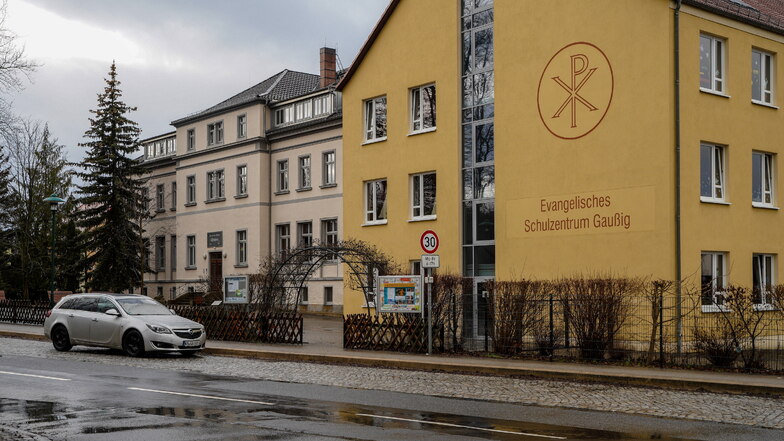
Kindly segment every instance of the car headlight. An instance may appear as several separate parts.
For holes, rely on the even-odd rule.
[[[152,331],[159,334],[172,334],[171,330],[163,326],[150,324],[146,324],[147,327]]]

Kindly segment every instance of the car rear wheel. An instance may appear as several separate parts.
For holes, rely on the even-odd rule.
[[[144,345],[144,341],[142,336],[139,332],[135,330],[131,330],[124,335],[123,342],[123,349],[128,356],[135,357],[139,357],[143,356],[145,352]]]
[[[51,334],[52,338],[53,345],[56,350],[62,352],[70,350],[72,347],[70,340],[69,334],[67,330],[64,326],[58,326],[53,329]]]

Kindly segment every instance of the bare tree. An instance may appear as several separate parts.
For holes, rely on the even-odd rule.
[[[7,92],[13,89],[20,89],[23,84],[23,78],[29,79],[29,75],[39,66],[35,62],[26,58],[24,46],[19,44],[16,35],[6,28],[7,6],[7,0],[0,1],[0,92]]]

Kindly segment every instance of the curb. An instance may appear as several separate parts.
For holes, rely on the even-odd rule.
[[[711,380],[705,380],[647,377],[630,377],[623,374],[582,372],[578,370],[570,371],[523,367],[506,367],[490,366],[467,363],[449,363],[412,360],[401,360],[363,356],[310,354],[280,351],[258,350],[206,347],[201,353],[213,355],[283,361],[291,361],[380,368],[401,369],[474,375],[485,375],[503,377],[525,377],[541,379],[593,382],[606,384],[663,388],[676,390],[705,391],[717,393],[748,394],[784,397],[784,381],[781,386],[733,383]],[[0,330],[0,337],[6,337],[40,341],[50,341],[43,335]]]

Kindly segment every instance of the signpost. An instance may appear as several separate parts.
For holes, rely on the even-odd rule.
[[[440,242],[437,234],[431,230],[427,230],[420,236],[420,245],[422,249],[426,254],[422,255],[421,266],[424,271],[424,281],[426,285],[427,301],[427,321],[428,355],[432,353],[432,345],[433,341],[432,330],[432,286],[433,280],[432,273],[432,269],[440,267],[440,257],[434,254],[438,249]]]
[[[378,276],[378,288],[377,311],[384,313],[422,313],[421,278],[414,275],[406,275],[402,276]]]
[[[246,304],[249,302],[248,295],[248,276],[226,276],[224,279],[224,304]]]

